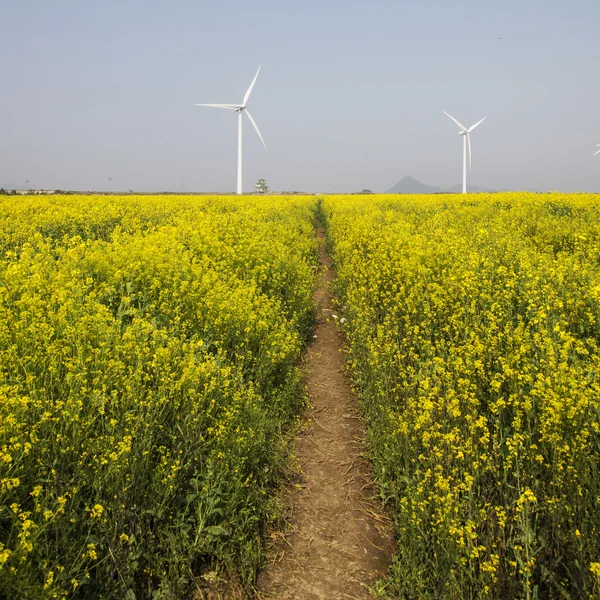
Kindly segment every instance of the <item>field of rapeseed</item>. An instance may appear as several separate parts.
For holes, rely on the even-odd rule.
[[[295,365],[312,322],[312,290],[316,260],[312,200],[272,198],[60,197],[5,199],[0,202],[0,598],[182,598],[203,578],[210,579],[216,565],[249,582],[261,560],[261,536],[272,512],[271,491],[284,457],[281,430],[297,413],[303,398]]]
[[[600,558],[600,197],[589,195],[494,194],[471,196],[328,198],[324,204],[349,348],[349,364],[361,395],[378,482],[394,509],[398,548],[390,578],[382,586],[382,593],[396,597],[421,599],[512,598],[599,598]]]

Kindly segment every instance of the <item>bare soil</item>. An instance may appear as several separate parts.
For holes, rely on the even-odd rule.
[[[360,599],[370,598],[367,586],[383,575],[391,563],[393,548],[391,527],[376,496],[368,461],[363,457],[364,432],[359,418],[357,400],[344,367],[341,336],[335,322],[330,285],[332,279],[331,260],[325,249],[322,230],[317,231],[321,240],[320,273],[314,297],[318,307],[318,318],[314,340],[306,354],[305,375],[310,404],[305,416],[305,424],[296,442],[297,479],[300,483],[288,487],[284,500],[290,511],[289,529],[274,537],[271,563],[260,576],[258,582],[258,598],[315,600]]]

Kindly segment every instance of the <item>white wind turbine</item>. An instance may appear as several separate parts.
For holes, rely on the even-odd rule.
[[[594,156],[598,154],[600,154],[600,144],[597,144],[597,146],[598,150],[591,156]]]
[[[242,104],[196,104],[196,106],[212,107],[233,110],[238,113],[238,160],[237,183],[237,194],[242,194],[242,116],[244,111],[254,128],[266,150],[266,145],[256,123],[248,110],[247,111],[246,105],[256,81],[260,70],[260,65],[258,70],[248,89],[245,94]]]
[[[464,126],[456,119],[444,111],[441,111],[445,114],[457,124],[461,129],[459,135],[463,136],[463,176],[462,193],[467,193],[467,186],[466,182],[467,174],[467,145],[468,147],[469,169],[471,168],[471,146],[470,135],[473,130],[484,121],[486,116],[468,129]]]

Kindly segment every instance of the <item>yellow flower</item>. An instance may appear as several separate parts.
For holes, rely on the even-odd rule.
[[[90,559],[95,560],[97,559],[97,555],[96,548],[94,543],[89,543],[87,546],[87,555]]]
[[[2,567],[8,560],[11,554],[11,551],[5,548],[4,546],[0,541],[0,567]]]

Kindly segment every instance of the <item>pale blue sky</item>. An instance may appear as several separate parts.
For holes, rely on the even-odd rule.
[[[487,119],[473,134],[473,166],[469,182],[493,188],[581,190],[600,191],[600,156],[590,157],[600,140],[600,2],[596,0],[475,0],[405,2],[314,0],[296,2],[261,0],[249,2],[105,0],[99,3],[79,0],[7,0],[3,3],[0,42],[0,185],[26,185],[79,189],[106,189],[111,176],[113,190],[179,190],[182,179],[186,190],[233,191],[235,185],[237,130],[235,115],[227,111],[193,107],[196,102],[240,102],[259,64],[263,67],[249,104],[270,151],[266,154],[246,119],[244,134],[244,189],[251,189],[257,177],[265,177],[273,188],[320,192],[368,189],[383,191],[407,174],[431,185],[451,186],[461,180],[461,140],[443,108],[468,126],[486,115]]]

